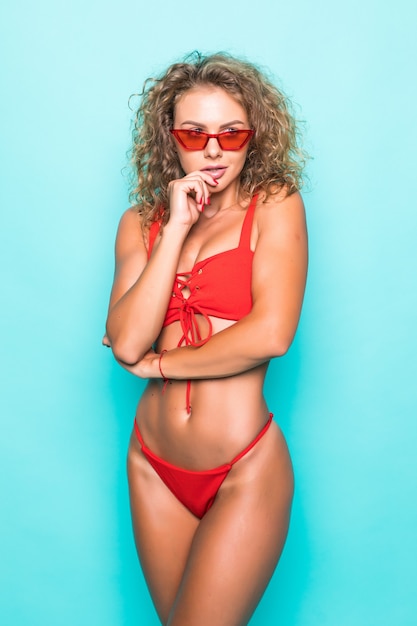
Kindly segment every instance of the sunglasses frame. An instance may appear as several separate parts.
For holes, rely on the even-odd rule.
[[[179,133],[197,132],[190,129],[170,129],[170,132],[185,150],[194,151],[204,150],[206,147],[210,138],[216,138],[222,151],[236,151],[241,149],[245,146],[255,133],[255,131],[251,129],[239,129],[235,131],[223,131],[219,133],[212,134],[201,131],[198,131],[198,135],[205,138],[205,144],[200,148],[189,148],[180,137]],[[242,143],[236,148],[227,148],[223,146],[221,140],[226,135],[233,134],[235,133],[246,133],[246,136]]]

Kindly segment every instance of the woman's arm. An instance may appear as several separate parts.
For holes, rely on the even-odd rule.
[[[203,172],[193,172],[183,178],[170,183],[169,188],[170,219],[161,231],[160,241],[155,245],[150,261],[148,258],[139,217],[135,209],[129,209],[122,217],[117,234],[115,255],[116,259],[115,276],[110,301],[104,345],[110,345],[117,360],[124,365],[134,365],[143,358],[159,335],[163,324],[173,285],[183,244],[192,225],[196,222],[209,195],[208,184],[213,184],[213,176]]]
[[[128,209],[121,218],[116,239],[115,254],[115,276],[112,290],[106,327],[106,344],[110,344],[117,360],[129,364],[136,363],[150,348],[160,333],[171,292],[180,253],[187,230],[167,224],[163,231],[160,241],[150,261],[147,258],[147,252],[143,238],[139,216],[134,209]]]
[[[230,376],[250,369],[274,357],[285,354],[292,342],[299,320],[305,287],[307,268],[307,238],[304,208],[301,196],[297,193],[283,199],[273,198],[257,208],[257,221],[259,234],[253,264],[252,292],[253,302],[252,311],[245,317],[228,328],[217,333],[204,345],[197,348],[189,346],[172,350],[164,354],[161,364],[164,375],[170,379],[213,378]],[[144,377],[161,377],[157,356],[150,354],[131,372]]]

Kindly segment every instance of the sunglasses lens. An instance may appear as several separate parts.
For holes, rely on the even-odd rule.
[[[198,131],[188,130],[180,130],[175,132],[179,139],[187,149],[195,150],[199,150],[204,149],[207,140],[206,135]]]
[[[219,137],[221,146],[223,150],[237,150],[243,147],[247,142],[251,134],[250,131],[244,130],[241,131],[237,130],[235,131],[230,131],[221,133]]]

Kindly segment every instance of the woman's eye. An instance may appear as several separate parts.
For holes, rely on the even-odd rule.
[[[191,129],[187,132],[192,136],[196,136],[199,135],[204,131],[202,131],[199,129]]]

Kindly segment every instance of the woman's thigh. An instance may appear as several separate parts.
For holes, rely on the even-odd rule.
[[[285,442],[276,424],[272,424],[266,434],[248,454],[234,466],[223,484],[213,505],[196,529],[179,589],[168,622],[169,626],[242,626],[247,624],[267,585],[277,564],[287,536],[293,490],[293,476],[291,463]]]
[[[152,468],[142,453],[136,438],[132,433],[129,449],[127,466],[128,472],[130,500],[133,528],[138,555],[147,584],[160,619],[165,624],[175,599],[186,564],[194,534],[199,522],[175,497]]]

